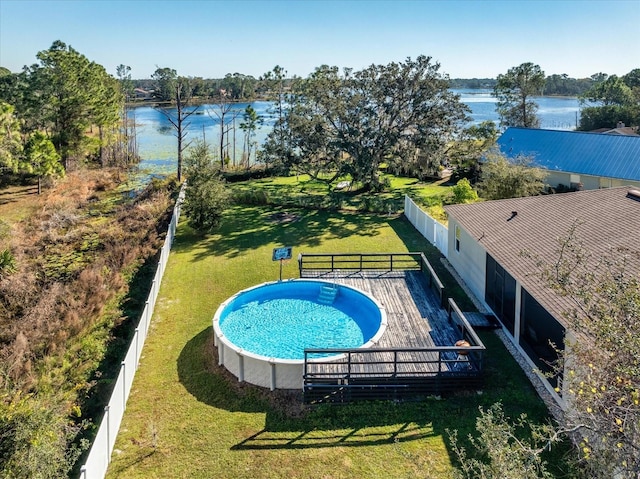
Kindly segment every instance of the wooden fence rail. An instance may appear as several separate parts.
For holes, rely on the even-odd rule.
[[[420,252],[411,252],[407,253],[300,253],[298,257],[299,277],[317,276],[327,273],[363,272],[368,270],[383,271],[396,271],[419,270],[426,275],[429,285],[440,299],[441,306],[445,306],[444,286],[424,254]]]
[[[435,348],[353,349],[305,349],[304,384],[304,400],[308,403],[333,402],[348,402],[358,400],[409,400],[432,395],[441,395],[456,391],[481,388],[483,384],[483,367],[484,345],[480,345],[461,348],[448,346]],[[332,355],[323,360],[318,355]],[[465,355],[458,354],[464,349]]]

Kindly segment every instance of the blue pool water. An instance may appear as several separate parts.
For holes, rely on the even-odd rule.
[[[304,359],[304,348],[353,348],[360,347],[374,336],[381,326],[381,313],[377,304],[361,292],[341,285],[333,304],[327,305],[317,302],[321,287],[326,282],[297,280],[263,285],[240,293],[227,304],[220,315],[219,325],[227,339],[241,349],[266,357],[282,359]]]

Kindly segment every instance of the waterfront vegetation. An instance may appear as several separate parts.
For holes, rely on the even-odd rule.
[[[90,421],[99,416],[111,393],[111,385],[140,313],[149,284],[148,275],[154,272],[154,260],[168,214],[172,208],[171,183],[156,182],[135,198],[124,195],[116,189],[118,172],[107,169],[72,173],[41,195],[37,195],[37,185],[29,184],[4,190],[0,202],[0,248],[4,260],[0,266],[0,336],[2,340],[0,351],[0,477],[62,477],[71,467],[85,440],[91,437]]]
[[[416,403],[371,403],[342,406],[302,407],[299,394],[273,393],[239,382],[217,365],[211,322],[218,304],[245,287],[278,278],[278,264],[270,261],[273,246],[294,245],[294,255],[300,252],[388,252],[425,251],[448,289],[455,283],[439,260],[440,254],[401,216],[313,210],[286,209],[300,216],[297,221],[282,223],[272,221],[273,212],[282,211],[269,206],[235,206],[225,214],[218,233],[202,236],[181,222],[161,288],[156,310],[109,471],[108,478],[165,477],[303,478],[418,477],[450,478],[456,464],[446,430],[458,430],[463,442],[469,433],[474,433],[478,407],[501,401],[509,418],[525,413],[536,424],[548,420],[546,409],[521,370],[493,332],[480,333],[487,348],[486,387],[482,394],[464,393],[446,399],[432,398]],[[549,458],[554,471],[563,470],[561,450],[553,450]],[[297,277],[297,266],[294,260],[284,266],[283,278]],[[453,291],[457,301],[461,301],[465,310],[473,307],[461,290]]]

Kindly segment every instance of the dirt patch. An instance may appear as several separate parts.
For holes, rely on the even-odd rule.
[[[283,212],[272,213],[268,218],[271,223],[285,223],[298,221],[301,216],[295,213]]]

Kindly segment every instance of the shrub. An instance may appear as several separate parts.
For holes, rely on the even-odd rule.
[[[186,189],[184,210],[189,219],[189,223],[196,231],[209,232],[216,228],[221,220],[224,210],[228,207],[231,199],[231,193],[227,190],[216,163],[212,159],[207,144],[200,142],[192,147],[186,160],[186,173],[188,180]]]
[[[7,275],[14,273],[17,269],[16,261],[14,255],[9,249],[5,249],[0,252],[0,279]]]
[[[0,398],[0,477],[43,479],[55,479],[67,476],[83,448],[88,447],[85,442],[80,447],[67,448],[81,427],[70,425],[66,411],[61,410],[60,402],[53,398],[46,398],[2,392]]]
[[[234,192],[233,197],[233,201],[237,204],[251,205],[262,206],[270,204],[270,197],[267,191],[263,189],[259,188],[257,189],[243,190]]]
[[[456,476],[460,479],[482,478],[491,479],[515,478],[522,479],[540,479],[553,477],[549,471],[541,453],[554,442],[559,440],[550,426],[534,424],[523,414],[515,422],[506,417],[500,403],[495,403],[486,410],[480,408],[480,415],[476,421],[477,437],[469,436],[473,452],[480,457],[471,457],[465,448],[461,446],[456,431],[448,431],[453,450],[461,464],[461,470]]]
[[[455,204],[468,203],[472,203],[478,200],[478,196],[476,192],[471,185],[469,180],[466,178],[461,178],[451,190],[452,194],[451,201]]]
[[[482,198],[489,200],[523,197],[537,195],[543,193],[547,174],[544,170],[534,167],[532,158],[522,156],[512,159],[508,159],[498,152],[487,155],[487,160],[482,164],[481,180],[478,184],[478,189]]]

